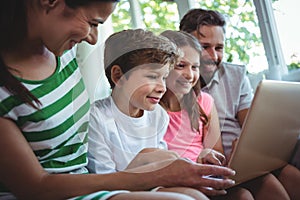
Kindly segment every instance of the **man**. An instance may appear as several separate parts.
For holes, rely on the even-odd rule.
[[[199,41],[203,48],[203,52],[201,58],[200,72],[201,74],[201,86],[203,91],[209,93],[214,97],[219,117],[221,131],[224,149],[226,157],[228,157],[231,151],[232,141],[239,136],[243,122],[250,106],[253,96],[253,92],[248,78],[246,75],[246,70],[245,66],[223,62],[223,57],[224,51],[226,20],[219,12],[211,10],[197,9],[192,9],[184,16],[180,23],[180,30],[185,31],[195,36]]]
[[[228,158],[230,154],[232,146],[232,141],[239,137],[242,127],[253,97],[253,92],[249,80],[246,75],[246,70],[245,66],[228,63],[221,61],[223,60],[225,37],[225,30],[226,22],[224,16],[217,11],[200,9],[192,9],[184,16],[180,23],[180,30],[185,31],[195,36],[203,47],[203,51],[201,57],[200,72],[202,80],[201,86],[203,91],[210,93],[214,97],[216,106],[219,116],[220,125],[224,149],[226,157]],[[300,199],[300,194],[299,189],[295,186],[300,184],[300,173],[298,169],[289,164],[276,172],[276,176],[281,183],[291,199]],[[269,181],[266,185],[270,184]]]

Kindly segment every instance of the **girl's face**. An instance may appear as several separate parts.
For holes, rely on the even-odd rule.
[[[175,65],[174,69],[170,71],[169,75],[166,82],[167,84],[167,88],[179,97],[181,97],[186,94],[190,92],[190,91],[197,82],[199,78],[200,74],[199,68],[200,64],[200,56],[198,52],[196,50],[189,46],[180,47],[180,48],[183,52],[184,56],[180,58],[178,63]]]
[[[123,107],[130,110],[123,110],[123,112],[131,116],[136,117],[140,116],[143,112],[143,110],[154,110],[155,107],[159,102],[163,95],[166,91],[166,85],[165,80],[168,75],[169,71],[169,64],[163,66],[157,67],[149,66],[152,65],[162,65],[160,64],[147,64],[131,71],[127,79],[123,76],[121,81],[123,81],[122,86],[122,93],[125,97],[124,102],[127,102],[128,107],[126,105]]]
[[[98,37],[97,25],[105,22],[105,21],[113,11],[115,7],[116,3],[110,2],[96,2],[92,3],[87,6],[74,9],[67,7],[63,0],[58,0],[57,6],[53,8],[49,9],[49,13],[42,15],[43,19],[40,20],[41,24],[41,36],[43,44],[51,51],[56,55],[61,55],[64,51],[72,48],[76,44],[85,41],[91,44],[96,44]]]

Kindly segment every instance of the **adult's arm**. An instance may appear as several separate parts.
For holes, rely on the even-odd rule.
[[[244,73],[244,77],[241,84],[240,97],[237,115],[237,118],[240,125],[242,127],[248,111],[250,107],[253,97],[253,90],[248,77]]]
[[[237,116],[238,121],[241,127],[243,126],[246,116],[248,112],[249,108],[248,108],[238,111]]]
[[[65,199],[102,190],[116,190],[121,189],[136,190],[147,190],[159,186],[171,187],[176,186],[183,186],[196,188],[201,190],[205,187],[212,187],[214,190],[204,192],[209,195],[219,194],[225,191],[222,189],[232,185],[232,180],[228,179],[221,180],[212,180],[207,178],[203,178],[204,175],[211,175],[229,176],[235,173],[228,168],[218,166],[202,165],[195,164],[181,159],[176,160],[163,168],[155,169],[154,171],[143,173],[137,173],[121,172],[109,174],[83,174],[79,175],[69,174],[48,174],[42,167],[36,158],[31,148],[16,125],[10,120],[4,118],[0,118],[0,131],[1,135],[0,144],[0,182],[6,186],[18,199]]]

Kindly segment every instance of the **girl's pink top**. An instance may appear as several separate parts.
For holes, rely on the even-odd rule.
[[[164,138],[168,145],[168,149],[171,150],[176,151],[181,157],[188,158],[194,161],[197,161],[198,156],[203,148],[203,124],[199,118],[199,131],[191,128],[190,120],[188,114],[185,110],[182,110],[177,112],[168,112],[170,120],[167,131]],[[201,92],[198,98],[198,102],[206,114],[206,115],[210,115],[212,108],[214,102],[212,97],[207,93]]]

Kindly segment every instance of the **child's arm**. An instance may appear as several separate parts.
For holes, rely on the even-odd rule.
[[[146,148],[142,150],[141,150],[129,164],[126,169],[126,170],[135,168],[143,166],[144,169],[146,164],[147,166],[148,164],[162,161],[167,160],[175,160],[179,158],[178,154],[177,153],[173,151],[165,150],[157,148]]]
[[[202,140],[204,141],[203,144],[204,148],[210,148],[215,150],[218,151],[223,154],[224,152],[222,144],[221,133],[220,128],[218,114],[215,105],[213,105],[211,113],[209,117],[210,119],[208,126],[205,130],[203,134],[204,139]]]
[[[141,170],[145,170],[152,169],[154,165],[155,167],[160,166],[161,161],[171,160],[175,160],[179,158],[180,157],[176,152],[168,150],[167,143],[163,140],[164,135],[167,130],[169,122],[169,117],[167,113],[161,106],[157,106],[156,111],[158,113],[159,118],[159,122],[157,126],[157,148],[145,148],[138,153],[135,157],[129,164],[126,169],[141,168]],[[151,164],[151,163],[155,163],[156,164]]]
[[[221,165],[225,165],[226,162],[223,149],[221,135],[219,124],[219,120],[216,108],[214,104],[213,105],[212,110],[210,116],[209,115],[210,120],[206,129],[204,129],[203,138],[204,136],[203,144],[204,148],[200,154],[197,162],[202,163],[212,164]]]

